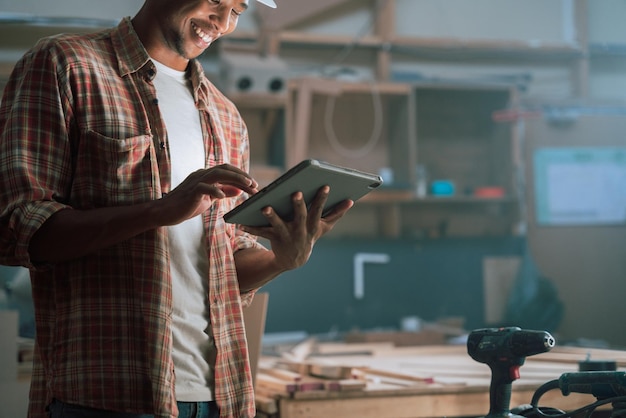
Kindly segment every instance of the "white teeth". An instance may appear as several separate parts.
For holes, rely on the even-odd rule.
[[[197,35],[206,43],[210,43],[211,41],[211,37],[207,34],[198,26],[194,23],[191,23],[192,27]]]

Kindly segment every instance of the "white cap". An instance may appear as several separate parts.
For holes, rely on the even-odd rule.
[[[267,6],[272,8],[276,8],[277,6],[274,0],[256,0],[259,2]]]

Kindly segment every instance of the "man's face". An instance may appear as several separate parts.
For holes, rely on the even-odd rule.
[[[161,39],[155,40],[160,48],[166,48],[175,53],[180,57],[187,60],[197,57],[217,39],[232,32],[236,27],[239,17],[248,7],[248,0],[153,0],[155,23],[159,29]]]

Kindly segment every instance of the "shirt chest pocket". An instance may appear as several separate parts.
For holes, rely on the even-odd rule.
[[[158,189],[158,165],[152,137],[148,135],[142,135],[119,139],[106,136],[94,131],[85,131],[82,136],[77,150],[74,180],[72,187],[72,200],[76,206],[83,208],[108,206],[138,203],[150,200],[161,194]]]

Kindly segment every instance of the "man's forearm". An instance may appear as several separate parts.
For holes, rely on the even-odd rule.
[[[136,205],[85,210],[64,209],[58,212],[48,219],[34,235],[30,242],[29,251],[33,262],[60,262],[83,256],[131,238],[141,233],[159,226],[152,215],[152,207],[150,202]]]
[[[176,225],[186,220],[204,213],[217,199],[236,197],[242,192],[255,193],[257,184],[248,174],[238,168],[228,164],[222,164],[208,169],[198,170],[191,174],[180,184],[160,199],[134,205],[86,210],[67,209],[61,211],[49,218],[33,236],[29,248],[31,258],[36,262],[59,262],[82,256],[131,238],[143,232],[162,226]]]
[[[258,248],[250,248],[237,251],[234,256],[237,270],[239,284],[241,293],[257,289],[268,283],[286,270],[279,267],[275,262],[274,254],[271,250],[267,250]]]

